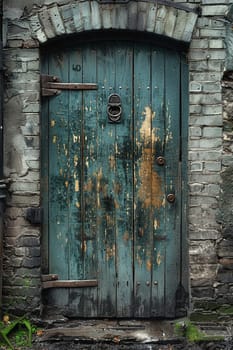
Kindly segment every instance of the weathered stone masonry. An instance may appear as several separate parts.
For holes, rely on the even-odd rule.
[[[231,313],[233,280],[232,261],[232,176],[232,106],[231,87],[228,83],[224,88],[224,97],[222,97],[221,81],[225,67],[226,46],[224,42],[226,35],[226,26],[230,21],[224,18],[229,6],[229,0],[173,1],[193,8],[200,7],[201,12],[198,18],[193,12],[186,12],[186,25],[179,27],[184,11],[168,6],[157,6],[144,2],[130,2],[126,5],[99,5],[96,1],[82,2],[69,0],[45,1],[38,1],[33,5],[31,1],[5,0],[4,17],[5,47],[4,51],[5,79],[5,108],[4,113],[5,127],[5,175],[9,180],[5,226],[4,296],[3,301],[5,309],[15,312],[38,312],[40,308],[40,227],[32,226],[25,218],[26,208],[40,205],[40,71],[39,46],[53,38],[87,30],[104,28],[129,29],[152,32],[182,41],[187,43],[191,40],[188,56],[190,70],[189,149],[189,234],[190,288],[191,299],[190,311],[193,319],[210,320],[227,320]],[[221,111],[224,100],[224,113]],[[195,25],[194,32],[189,29]],[[138,19],[130,21],[133,17]]]

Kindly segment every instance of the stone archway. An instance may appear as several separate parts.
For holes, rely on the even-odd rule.
[[[67,4],[59,6],[55,4],[44,6],[40,9],[34,9],[30,17],[31,34],[33,38],[38,40],[41,44],[45,43],[49,40],[65,35],[69,35],[86,31],[115,29],[118,30],[127,30],[151,33],[181,42],[187,45],[190,42],[197,17],[196,11],[186,6],[167,1],[133,1],[117,3],[108,3],[105,1],[87,1],[81,2],[75,1],[71,1]]]

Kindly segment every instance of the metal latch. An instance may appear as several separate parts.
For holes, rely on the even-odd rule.
[[[122,112],[121,99],[119,95],[115,93],[114,93],[110,95],[108,99],[108,104],[107,108],[108,118],[110,123],[119,123],[121,118]]]
[[[94,83],[62,83],[60,79],[56,76],[45,75],[41,75],[41,92],[42,96],[52,96],[57,95],[61,93],[61,90],[94,90],[98,89],[98,85]]]

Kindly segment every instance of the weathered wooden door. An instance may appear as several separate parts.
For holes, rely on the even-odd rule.
[[[148,44],[124,42],[86,43],[72,49],[47,51],[43,58],[43,73],[59,77],[64,83],[91,83],[99,85],[97,90],[62,90],[60,94],[44,99],[42,118],[42,202],[44,210],[43,237],[45,255],[44,264],[50,274],[58,274],[60,280],[75,282],[61,288],[54,283],[54,288],[46,290],[47,304],[61,309],[72,316],[91,317],[174,317],[176,313],[177,295],[182,288],[183,269],[182,262],[182,217],[183,213],[182,186],[182,149],[184,145],[186,124],[182,125],[183,103],[183,82],[187,77],[185,65],[180,54],[172,50],[157,48]],[[115,101],[121,108],[112,106],[113,119],[108,114],[111,94],[119,94]],[[77,288],[76,280],[89,281],[89,286]]]

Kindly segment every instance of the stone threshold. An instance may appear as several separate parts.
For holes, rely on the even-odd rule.
[[[169,350],[184,349],[219,349],[224,350],[233,349],[233,344],[232,329],[228,325],[218,324],[198,324],[199,330],[206,336],[206,340],[199,341],[194,343],[188,343],[187,339],[176,334],[175,329],[175,325],[178,321],[181,325],[184,320],[161,321],[163,320],[69,320],[65,318],[61,318],[58,320],[43,320],[44,329],[42,335],[36,338],[34,342],[33,349],[53,350],[88,349],[116,349],[123,350],[130,349],[144,350],[165,349]]]

